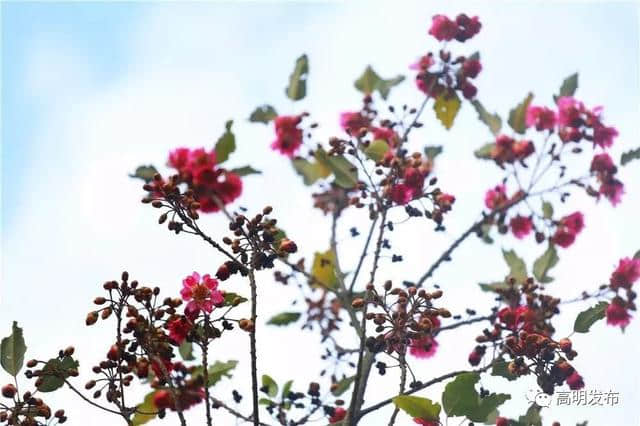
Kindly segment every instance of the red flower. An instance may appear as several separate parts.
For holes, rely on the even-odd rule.
[[[492,210],[497,209],[501,207],[507,202],[506,189],[505,185],[501,184],[494,187],[494,188],[487,191],[485,197],[485,203],[486,207]]]
[[[451,206],[455,201],[455,196],[445,193],[440,193],[436,198],[436,203],[441,210],[445,212],[451,210]]]
[[[532,231],[533,225],[531,218],[519,215],[517,215],[510,220],[510,225],[512,232],[516,238],[521,239],[527,235]]]
[[[424,426],[438,426],[440,422],[436,421],[432,421],[419,418],[415,418],[413,419],[415,423]]]
[[[412,200],[414,192],[412,188],[407,185],[403,183],[395,184],[391,189],[390,194],[392,201],[400,205],[408,204],[407,203]]]
[[[359,136],[362,129],[368,129],[370,123],[368,119],[359,112],[343,112],[340,116],[340,124],[342,128],[352,136]]]
[[[169,331],[169,336],[175,343],[179,345],[184,341],[191,330],[193,326],[192,322],[187,318],[183,316],[180,316],[168,322],[167,326]]]
[[[390,147],[394,147],[398,144],[399,138],[397,134],[393,129],[386,127],[372,127],[371,131],[373,135],[373,140],[381,139],[387,142]]]
[[[582,389],[585,385],[582,377],[578,373],[574,371],[566,380],[566,382],[572,391],[573,390],[577,390]]]
[[[439,41],[447,41],[451,40],[457,36],[458,32],[458,24],[450,19],[444,15],[439,14],[432,17],[432,24],[430,28],[428,33],[434,37]]]
[[[606,153],[602,153],[594,156],[591,165],[590,170],[597,173],[609,175],[612,175],[616,173],[617,169],[610,156]]]
[[[627,257],[620,260],[617,268],[615,269],[610,278],[610,287],[616,290],[620,288],[630,289],[633,283],[640,278],[640,259],[631,259]]]
[[[509,421],[507,418],[501,417],[497,417],[496,420],[495,426],[508,426]]]
[[[614,138],[618,136],[618,131],[613,127],[608,127],[603,125],[599,122],[596,122],[593,129],[593,139],[594,143],[602,148],[610,147],[613,143]]]
[[[186,168],[189,162],[190,156],[190,149],[186,148],[178,148],[170,152],[168,162],[169,166],[178,170],[182,170]]]
[[[599,189],[599,193],[604,196],[610,201],[613,206],[616,206],[621,200],[621,198],[624,193],[624,187],[623,183],[616,179],[612,178],[612,179],[602,183]]]
[[[278,116],[274,121],[276,139],[272,142],[271,147],[274,150],[278,151],[282,154],[291,157],[295,154],[302,144],[303,136],[303,130],[297,127],[303,118],[300,116]]]
[[[165,409],[173,407],[174,403],[173,398],[170,391],[162,389],[155,392],[153,399],[153,403],[156,408],[161,409]]]
[[[558,113],[557,118],[558,122],[561,126],[578,127],[584,122],[581,117],[585,109],[584,105],[580,102],[569,96],[564,96],[557,99]]]
[[[334,414],[330,417],[329,422],[331,424],[337,423],[343,420],[346,416],[347,412],[344,408],[340,407],[336,407],[334,410]]]
[[[465,77],[472,78],[476,78],[482,69],[482,65],[481,65],[480,61],[473,59],[468,59],[463,62],[462,67],[462,72]]]
[[[481,24],[477,16],[470,18],[465,14],[459,14],[456,18],[456,22],[459,27],[458,32],[455,37],[457,41],[463,42],[471,38],[479,32],[481,28]]]
[[[471,83],[470,82],[465,80],[463,83],[462,88],[462,93],[466,100],[467,99],[472,99],[476,96],[477,92],[477,88]]]
[[[556,117],[556,113],[552,110],[548,108],[539,106],[529,106],[527,110],[526,117],[526,123],[527,127],[535,126],[536,130],[541,131],[546,129],[549,130],[553,130],[555,126],[557,118]]]
[[[523,160],[535,152],[535,148],[532,142],[525,140],[516,142],[513,146],[513,153],[517,160]]]
[[[582,213],[578,212],[573,213],[564,217],[559,221],[557,229],[552,238],[552,242],[564,248],[566,248],[573,244],[576,236],[584,227],[584,219]]]
[[[221,292],[217,289],[218,285],[218,281],[210,277],[209,274],[204,275],[201,280],[200,276],[196,271],[191,275],[186,277],[183,281],[183,288],[180,293],[184,301],[188,302],[185,310],[192,313],[198,313],[202,310],[208,313],[212,312],[214,305],[218,305],[224,303],[224,298]]]
[[[519,306],[515,307],[505,307],[498,312],[498,318],[504,325],[513,330],[517,329],[520,324],[524,324],[525,329],[529,329],[535,319],[535,313],[526,306]]]
[[[623,301],[617,298],[614,298],[607,308],[606,311],[607,324],[614,326],[619,326],[623,329],[630,323],[631,317]]]
[[[413,64],[411,64],[409,68],[413,70],[425,71],[435,63],[435,62],[433,58],[433,54],[431,52],[421,57]]]

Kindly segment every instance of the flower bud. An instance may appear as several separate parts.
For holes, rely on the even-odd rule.
[[[355,298],[352,302],[352,304],[351,304],[354,309],[360,309],[364,306],[365,302],[364,299],[360,298]]]
[[[2,397],[3,396],[7,398],[12,398],[16,395],[17,391],[16,387],[12,384],[8,384],[1,388]]]
[[[295,253],[297,250],[297,246],[294,241],[288,239],[284,237],[281,241],[279,246],[281,250],[287,253]]]
[[[98,319],[98,313],[96,312],[91,312],[87,315],[86,320],[86,325],[88,326],[92,325],[96,323]]]

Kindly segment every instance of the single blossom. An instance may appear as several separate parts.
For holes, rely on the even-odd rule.
[[[455,38],[458,33],[458,24],[450,19],[444,15],[439,14],[432,17],[432,24],[428,32],[428,33],[434,37],[439,41],[449,41]]]
[[[296,116],[279,116],[275,118],[274,122],[276,138],[271,145],[272,149],[286,156],[291,157],[296,153],[302,144],[303,138],[303,130],[298,127],[303,117],[297,114]]]
[[[396,146],[399,141],[399,137],[397,133],[393,129],[386,127],[373,127],[371,130],[373,136],[373,140],[384,140],[392,148]]]
[[[432,357],[436,352],[438,346],[437,342],[432,336],[428,335],[418,339],[410,339],[409,349],[409,353],[413,356],[420,359],[427,359]]]
[[[591,163],[590,171],[601,174],[608,175],[612,175],[616,173],[617,169],[614,163],[609,154],[605,153],[601,153],[594,156]]]
[[[329,418],[329,422],[330,424],[334,424],[339,422],[343,420],[346,416],[347,412],[344,408],[340,407],[335,407],[334,410],[334,414]]]
[[[477,15],[471,18],[464,14],[459,14],[456,18],[456,23],[459,27],[458,31],[455,37],[457,41],[463,42],[471,38],[475,35],[478,34],[482,26]]]
[[[455,196],[445,193],[441,193],[436,196],[436,198],[435,202],[440,209],[444,212],[450,211],[452,206],[455,201]]]
[[[631,320],[631,316],[628,311],[623,301],[616,298],[607,306],[606,312],[607,324],[614,326],[619,326],[623,329],[628,326]]]
[[[607,198],[614,207],[619,204],[624,193],[624,184],[620,181],[614,178],[612,178],[602,183],[599,189],[599,193]]]
[[[193,323],[187,318],[183,316],[175,318],[167,323],[167,327],[169,331],[169,336],[177,345],[182,344],[193,327]]]
[[[614,138],[618,136],[618,131],[613,127],[609,127],[597,122],[593,129],[593,140],[594,144],[599,146],[602,148],[607,148],[613,145]]]
[[[476,96],[477,92],[477,88],[472,83],[467,80],[464,80],[462,84],[462,93],[465,99],[469,99],[470,100],[474,98]]]
[[[482,70],[482,66],[479,60],[473,59],[466,59],[462,65],[462,72],[465,77],[472,78],[476,78]]]
[[[433,58],[433,55],[430,51],[428,54],[421,57],[414,63],[409,66],[409,68],[413,70],[424,71],[428,70],[435,62]]]
[[[558,112],[557,119],[559,125],[577,128],[583,123],[582,116],[585,111],[585,107],[582,103],[569,96],[564,96],[557,99]]]
[[[180,293],[184,301],[188,302],[184,311],[197,314],[201,311],[211,313],[215,305],[221,305],[224,301],[223,294],[217,289],[218,285],[218,281],[214,279],[208,274],[204,275],[201,280],[199,273],[195,272],[191,275],[186,277],[183,281],[183,287]]]
[[[640,277],[640,259],[630,258],[627,257],[619,260],[619,264],[610,277],[610,286],[615,290],[620,289],[618,288],[630,289],[633,283],[635,283]]]
[[[487,191],[485,195],[485,203],[486,207],[492,210],[498,209],[505,205],[508,199],[506,195],[506,186],[503,184],[497,185],[493,188]]]
[[[520,216],[522,215],[517,215],[510,220],[510,227],[513,233],[516,238],[521,239],[528,235],[532,231],[533,227],[533,223],[530,217]]]
[[[584,227],[584,215],[580,212],[575,212],[569,215],[568,215],[561,219],[561,224],[567,228],[571,232],[577,234],[581,232]]]
[[[577,235],[584,227],[584,218],[581,212],[575,212],[562,218],[559,222],[555,232],[551,239],[553,243],[561,247],[566,248],[573,244]]]
[[[515,307],[506,307],[500,310],[497,316],[500,322],[510,329],[515,330],[521,325],[524,325],[524,329],[528,331],[532,329],[535,321],[535,312],[527,306],[517,306]]]
[[[368,130],[370,123],[370,121],[359,112],[343,112],[340,116],[340,124],[342,128],[352,136],[359,136],[363,129]]]
[[[552,110],[546,107],[538,106],[529,106],[526,113],[526,124],[528,128],[534,126],[538,131],[547,130],[553,130],[555,127],[557,119],[555,111]]]
[[[392,186],[390,193],[390,197],[393,202],[400,205],[404,205],[413,199],[414,191],[411,187],[403,183],[399,183]]]
[[[572,391],[573,390],[578,390],[584,388],[585,385],[582,377],[578,373],[574,371],[566,380],[566,382]]]

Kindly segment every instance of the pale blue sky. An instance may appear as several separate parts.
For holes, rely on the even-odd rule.
[[[640,144],[639,111],[638,3],[525,1],[431,2],[270,3],[2,3],[2,283],[0,289],[0,335],[14,318],[24,326],[31,354],[52,354],[60,347],[76,342],[81,358],[96,361],[106,350],[106,329],[89,332],[82,323],[101,282],[117,277],[124,267],[140,280],[176,293],[181,278],[193,270],[212,272],[220,260],[194,239],[173,237],[154,224],[154,213],[138,204],[140,186],[125,176],[138,164],[152,162],[161,167],[169,149],[178,145],[211,147],[228,118],[234,118],[239,147],[232,165],[251,164],[266,172],[261,179],[247,178],[242,203],[254,209],[273,203],[288,233],[296,237],[305,254],[327,248],[327,223],[318,212],[299,214],[310,206],[309,195],[286,161],[270,152],[273,129],[245,122],[253,107],[268,101],[284,114],[309,110],[320,124],[319,138],[336,133],[338,111],[358,108],[359,96],[351,84],[369,62],[384,76],[408,72],[408,63],[437,45],[425,34],[434,12],[479,14],[485,27],[464,51],[481,50],[484,70],[478,80],[479,96],[488,108],[504,114],[530,90],[536,92],[536,102],[549,104],[564,76],[580,71],[579,97],[589,105],[604,104],[607,121],[620,130],[613,157]],[[399,280],[416,277],[436,254],[477,216],[484,190],[498,181],[500,174],[487,164],[474,161],[471,152],[491,137],[466,104],[453,131],[447,132],[428,114],[425,128],[415,134],[415,144],[445,144],[445,152],[437,171],[441,184],[459,197],[445,233],[433,236],[430,226],[400,228],[394,236],[407,261],[400,271],[385,263],[380,274]],[[617,260],[640,249],[637,233],[640,176],[638,162],[620,171],[628,193],[618,209],[576,196],[565,209],[586,211],[587,228],[571,251],[564,252],[552,290],[568,297],[606,281]],[[587,388],[622,392],[619,408],[555,409],[545,419],[569,423],[592,418],[592,425],[637,425],[639,330],[637,318],[625,335],[599,324],[594,339],[578,336],[578,368],[584,371]],[[472,240],[460,248],[458,267],[443,268],[438,278],[451,302],[461,300],[470,306],[490,299],[478,291],[476,283],[504,275],[499,248],[516,246],[508,237],[489,249]],[[263,329],[263,371],[282,381],[293,377],[301,383],[311,380],[321,366],[307,364],[318,353],[316,336],[306,333],[295,335],[294,356],[267,342],[265,338],[286,339],[291,332]],[[436,358],[415,366],[425,376],[465,366],[474,330],[459,339],[444,341]],[[305,51],[311,59],[309,98],[297,105],[283,98],[283,89],[295,58]],[[264,274],[262,318],[286,309],[295,292],[273,284]],[[237,388],[247,390],[245,336],[238,336],[214,352],[217,359],[240,359]],[[524,392],[533,384],[523,381],[503,410],[515,418],[525,406]],[[390,102],[417,104],[421,98],[409,81],[396,90]],[[64,393],[54,399],[79,412],[70,425],[92,412]],[[395,382],[376,379],[370,398],[372,403],[396,388]],[[224,219],[209,216],[204,221],[213,234],[224,229]],[[539,253],[539,246],[525,244],[518,250],[531,262]],[[566,309],[565,335],[581,305]],[[497,391],[509,390],[505,383],[498,379],[485,382]],[[265,192],[263,180],[270,186],[286,185],[287,191]],[[225,382],[215,389],[228,400],[231,387]],[[358,219],[351,217],[342,230],[342,237]],[[437,400],[439,387],[423,394]],[[97,415],[93,424],[113,424]],[[480,248],[487,250],[487,258],[476,258]],[[627,368],[602,368],[617,364]]]

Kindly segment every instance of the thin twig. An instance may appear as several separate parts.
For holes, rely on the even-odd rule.
[[[251,290],[251,316],[252,326],[250,332],[250,344],[251,366],[252,394],[253,415],[252,417],[254,426],[260,426],[259,416],[258,393],[257,368],[256,334],[257,306],[257,288],[253,267],[249,272],[249,278]]]

